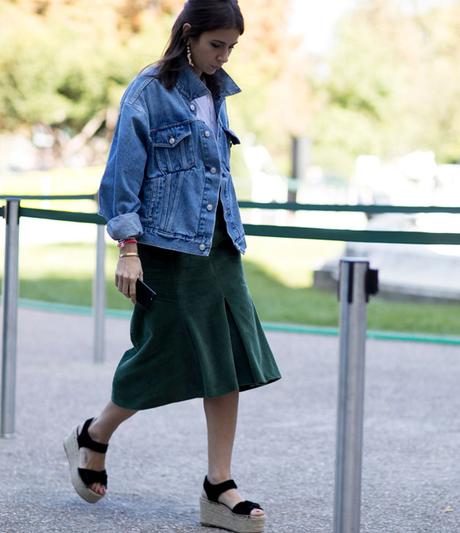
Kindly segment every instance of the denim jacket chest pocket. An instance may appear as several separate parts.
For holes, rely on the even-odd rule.
[[[192,132],[190,123],[171,125],[151,132],[152,145],[154,157],[157,167],[161,173],[166,174],[183,171],[193,168],[196,164],[195,155],[195,151],[193,145]]]

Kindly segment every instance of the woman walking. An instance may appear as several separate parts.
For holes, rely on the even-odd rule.
[[[265,516],[261,505],[242,499],[231,476],[231,459],[236,427],[239,393],[278,380],[280,374],[262,329],[245,281],[241,260],[246,244],[229,166],[231,146],[240,142],[229,127],[225,99],[241,90],[222,68],[244,30],[244,23],[237,0],[188,0],[174,24],[166,51],[158,63],[143,70],[131,83],[122,98],[119,117],[106,168],[99,190],[99,212],[107,221],[107,230],[112,238],[119,241],[120,253],[115,276],[116,287],[135,304],[131,324],[132,347],[124,353],[115,372],[111,400],[97,417],[91,418],[74,429],[64,443],[74,488],[85,501],[94,503],[106,495],[105,455],[110,437],[120,424],[138,411],[193,398],[203,398],[208,438],[208,467],[200,500],[201,523],[239,532],[263,531]],[[136,302],[136,281],[141,279],[158,294],[148,309]]]

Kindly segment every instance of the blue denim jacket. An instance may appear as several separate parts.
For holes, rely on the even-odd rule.
[[[137,235],[138,242],[198,255],[209,255],[212,241],[218,199],[221,199],[228,232],[235,246],[241,253],[245,253],[246,243],[230,169],[230,146],[241,142],[229,128],[225,97],[241,91],[222,68],[217,73],[221,87],[220,94],[214,101],[218,126],[217,137],[207,125],[196,117],[196,107],[192,102],[195,98],[205,95],[208,89],[187,64],[180,73],[175,87],[169,92],[154,76],[157,67],[148,67],[132,81],[121,100],[120,112],[105,171],[98,192],[99,214],[106,219],[108,234],[115,240]]]

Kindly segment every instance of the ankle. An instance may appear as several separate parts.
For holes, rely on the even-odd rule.
[[[209,473],[207,474],[207,478],[209,482],[213,485],[215,485],[231,479],[231,473],[227,471],[220,471],[222,472],[214,471],[216,472]]]
[[[99,442],[104,444],[108,444],[110,439],[110,435],[103,431],[100,424],[99,420],[95,417],[88,429],[88,434],[94,441]]]

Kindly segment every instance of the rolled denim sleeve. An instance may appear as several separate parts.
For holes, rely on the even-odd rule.
[[[141,205],[139,195],[144,178],[145,169],[150,142],[148,118],[146,111],[139,106],[122,101],[121,107],[107,163],[98,192],[98,199],[99,213],[107,222],[107,231],[114,240],[122,239],[132,236],[140,236],[144,231],[138,213]]]

